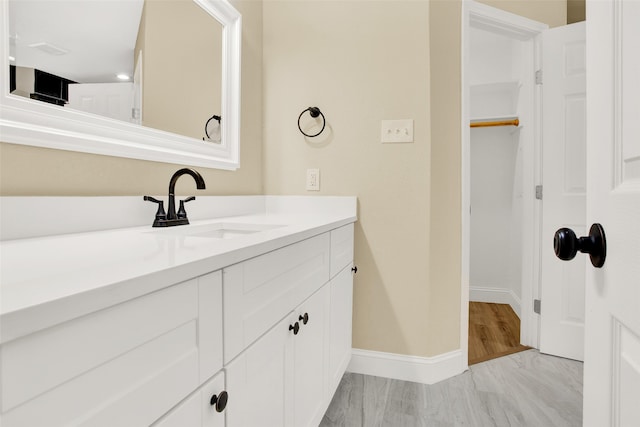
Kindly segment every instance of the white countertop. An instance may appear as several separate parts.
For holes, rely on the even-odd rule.
[[[356,221],[356,198],[326,198],[327,205],[322,207],[323,197],[298,198],[306,203],[312,198],[313,207],[301,208],[294,197],[282,198],[272,197],[263,212],[246,215],[191,221],[190,225],[162,229],[145,226],[4,241],[0,243],[0,342],[5,342],[27,334],[222,268]],[[280,227],[226,239],[222,239],[188,235],[187,229],[220,222],[235,224],[276,225]],[[339,202],[332,209],[331,200]]]

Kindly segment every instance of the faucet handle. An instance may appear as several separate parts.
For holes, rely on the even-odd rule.
[[[190,196],[183,200],[180,200],[179,208],[177,214],[177,218],[187,218],[187,214],[183,204],[194,200],[197,198],[194,196]]]
[[[150,196],[145,196],[142,198],[146,201],[148,201],[153,202],[158,204],[158,208],[155,216],[156,220],[165,220],[166,218],[166,214],[164,208],[164,204],[162,200],[158,200]]]

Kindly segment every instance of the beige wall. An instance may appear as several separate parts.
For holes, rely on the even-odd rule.
[[[146,0],[144,10],[144,46],[140,46],[143,59],[143,98],[142,125],[200,139],[205,136],[204,125],[213,114],[221,115],[221,86],[222,26],[198,5],[191,0]]]
[[[317,194],[304,191],[306,168],[321,168],[321,194],[357,195],[359,202],[359,221],[356,225],[355,261],[359,268],[355,281],[354,324],[354,347],[379,351],[424,356],[439,354],[459,348],[460,312],[460,19],[461,1],[330,1],[266,1],[264,7],[264,153],[265,192],[272,194]],[[513,1],[485,1],[490,4],[556,26],[566,23],[566,0]],[[416,140],[411,144],[384,145],[380,143],[380,120],[414,118]],[[297,114],[310,105],[318,105],[327,116],[328,128],[319,138],[305,140],[296,127]]]
[[[163,194],[167,192],[169,177],[181,166],[170,164],[142,161],[0,143],[0,195],[69,195],[74,196]],[[262,194],[262,3],[258,1],[244,0],[231,1],[243,15],[242,75],[242,116],[240,169],[234,172],[197,168],[203,175],[207,184],[207,189],[197,194]],[[183,178],[178,184],[178,191],[182,194],[192,193],[196,190],[192,182]]]
[[[356,225],[356,264],[360,267],[355,282],[354,323],[354,347],[429,357],[458,348],[460,323],[460,0],[404,1],[267,1],[234,1],[243,14],[243,116],[241,169],[237,172],[204,170],[208,194],[254,194],[262,192],[273,194],[357,195],[359,200],[359,221]],[[107,195],[165,193],[169,176],[178,166],[1,144],[0,149],[0,192],[5,195]],[[526,16],[558,26],[566,17],[566,0],[515,2]],[[415,119],[415,142],[410,144],[380,144],[380,119]],[[306,141],[297,129],[296,120],[303,108],[317,104],[327,116],[327,129],[320,137]],[[321,169],[321,191],[317,194],[304,191],[306,168]],[[499,7],[515,7],[505,2],[496,2]]]
[[[430,293],[428,321],[432,332],[429,337],[430,351],[428,355],[439,354],[459,348],[460,339],[461,229],[461,142],[460,123],[461,119],[460,90],[461,81],[460,62],[461,2],[448,0],[433,0],[431,4],[430,28],[431,84],[431,176],[430,267],[429,283]]]
[[[586,4],[585,0],[567,0],[567,23],[569,24],[578,22],[585,21],[586,17]]]
[[[398,353],[424,355],[433,354],[430,337],[438,332],[429,329],[430,289],[429,283],[430,199],[429,20],[429,3],[425,1],[293,1],[268,1],[264,3],[264,190],[269,194],[355,195],[359,202],[359,220],[356,224],[355,262],[359,269],[355,279],[354,330],[353,347]],[[414,119],[415,142],[410,144],[380,144],[381,119]],[[319,106],[327,118],[327,128],[321,136],[308,140],[299,132],[296,122],[301,111],[310,106]],[[305,192],[306,168],[319,168],[321,172],[321,192]]]

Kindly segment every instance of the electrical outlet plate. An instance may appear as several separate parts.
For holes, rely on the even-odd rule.
[[[319,169],[307,169],[306,182],[306,190],[311,191],[320,191],[320,173]]]
[[[381,143],[413,143],[413,129],[414,121],[410,118],[405,120],[382,120],[381,127]]]

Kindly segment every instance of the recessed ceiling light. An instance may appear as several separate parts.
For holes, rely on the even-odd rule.
[[[130,76],[126,74],[122,73],[116,75],[119,80],[130,80]]]

